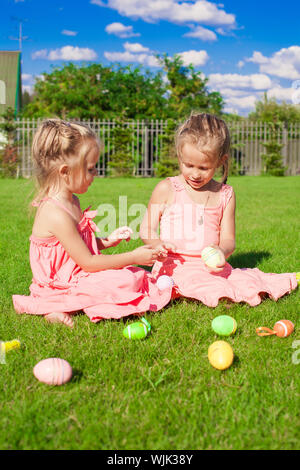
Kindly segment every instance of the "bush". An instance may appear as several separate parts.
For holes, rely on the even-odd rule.
[[[8,107],[2,115],[4,122],[0,124],[0,128],[4,134],[6,138],[7,142],[4,146],[0,151],[0,178],[9,177],[15,177],[18,175],[19,159],[17,143],[16,136],[16,126],[14,118],[14,111],[12,108]]]
[[[262,160],[264,164],[264,167],[262,171],[262,175],[280,176],[284,176],[285,172],[287,168],[283,166],[282,156],[280,151],[283,145],[279,144],[275,141],[271,141],[262,145],[266,148],[266,153],[261,155]]]
[[[114,148],[114,152],[112,153],[110,161],[108,163],[109,172],[109,176],[119,177],[122,176],[133,176],[134,168],[134,163],[131,151],[131,147],[133,136],[132,129],[126,124],[124,116],[117,121],[116,120],[115,126],[111,132],[112,136],[112,144]]]

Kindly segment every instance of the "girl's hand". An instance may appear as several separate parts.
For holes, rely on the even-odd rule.
[[[126,226],[124,226],[117,229],[110,234],[107,238],[109,242],[111,247],[118,245],[122,240],[126,240],[128,243],[133,232],[131,228]]]
[[[134,258],[134,264],[146,265],[147,266],[152,266],[158,258],[159,254],[159,250],[158,249],[154,249],[149,245],[146,245],[139,247],[132,251]]]
[[[163,261],[167,256],[169,251],[170,252],[176,252],[176,247],[173,243],[169,242],[162,242],[162,243],[156,246],[156,250],[158,250],[158,261]]]
[[[214,267],[208,266],[208,267],[211,271],[216,273],[221,272],[222,272],[226,263],[226,260],[225,255],[221,248],[219,246],[215,245],[209,245],[217,251],[220,257],[220,262],[216,265],[218,266]]]

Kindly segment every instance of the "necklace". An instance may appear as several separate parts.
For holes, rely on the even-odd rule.
[[[203,225],[204,219],[204,215],[205,209],[209,199],[210,195],[210,193],[208,193],[208,195],[206,199],[205,203],[203,207],[203,212],[198,221],[198,225]]]
[[[208,194],[206,198],[205,202],[203,206],[203,211],[198,220],[197,221],[198,225],[203,225],[204,221],[204,215],[205,209],[209,200],[210,196],[210,192],[208,192]],[[188,185],[185,180],[184,182],[186,189],[186,190],[189,194],[190,190],[189,185]]]

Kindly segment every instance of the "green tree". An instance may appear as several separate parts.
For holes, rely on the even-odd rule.
[[[193,110],[208,112],[215,114],[221,114],[224,103],[223,99],[219,92],[209,92],[207,86],[208,79],[203,77],[202,72],[196,71],[193,65],[184,66],[183,60],[178,54],[171,58],[165,53],[163,56],[157,56],[167,76],[167,80],[166,89],[168,97],[167,108],[167,117],[172,118],[177,120],[186,117]]]
[[[141,68],[122,67],[118,64],[114,66],[106,67],[100,64],[91,64],[87,66],[80,66],[70,63],[60,68],[56,68],[50,73],[44,73],[42,78],[37,80],[34,87],[34,95],[31,102],[24,108],[23,115],[27,117],[37,117],[56,116],[66,119],[105,119],[114,118],[125,113],[125,118],[161,118],[161,111],[165,106],[164,87],[161,73],[154,75],[150,72],[142,73]]]
[[[164,132],[161,136],[162,144],[162,149],[159,161],[155,166],[155,176],[160,177],[166,177],[176,175],[179,171],[179,167],[174,140],[176,124],[173,119],[168,119],[165,126]]]
[[[277,103],[276,99],[272,98],[268,99],[267,94],[268,93],[264,93],[264,98],[260,101],[256,102],[255,111],[249,114],[249,119],[257,121],[270,122],[277,124],[288,122],[300,122],[300,110],[299,106],[294,105],[285,103]]]

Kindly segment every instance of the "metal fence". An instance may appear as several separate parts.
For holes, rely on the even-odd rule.
[[[281,153],[283,158],[283,164],[287,169],[285,174],[290,175],[300,174],[300,123],[281,125],[274,130],[270,124],[248,121],[244,121],[227,123],[231,134],[232,148],[231,155],[235,164],[235,168],[240,174],[257,175],[261,173],[263,165],[261,155],[267,151],[263,144],[275,140],[282,145]],[[153,176],[155,171],[154,165],[159,159],[162,152],[162,139],[168,122],[161,120],[137,120],[125,122],[124,126],[132,130],[132,137],[128,149],[134,164],[134,175],[139,176]],[[17,136],[19,143],[19,150],[21,157],[20,176],[28,177],[32,175],[31,148],[32,139],[40,121],[33,119],[17,120]],[[112,135],[117,122],[105,120],[82,121],[92,128],[102,141],[105,146],[98,163],[98,176],[104,176],[108,174],[108,163],[115,150]]]

